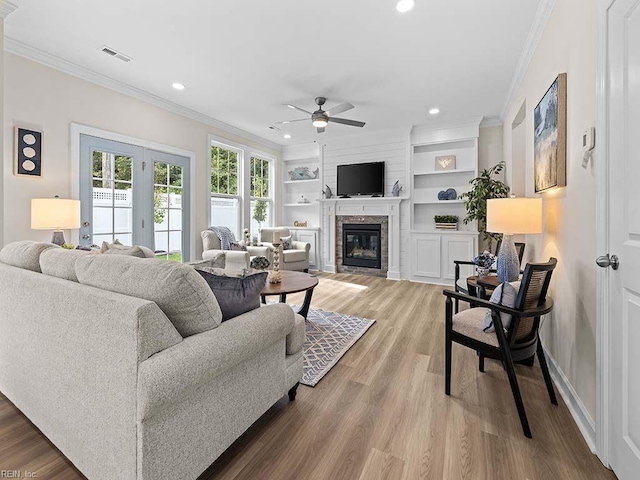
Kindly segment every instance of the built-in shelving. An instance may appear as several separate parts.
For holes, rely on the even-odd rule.
[[[313,179],[295,180],[285,180],[283,183],[288,185],[295,184],[316,183],[320,181],[317,177],[317,179]]]
[[[476,169],[455,169],[457,170],[452,170],[434,171],[419,173],[414,173],[414,176],[441,175],[450,175],[455,174],[476,173]]]

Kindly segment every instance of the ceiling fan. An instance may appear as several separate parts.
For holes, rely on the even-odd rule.
[[[365,122],[363,122],[341,118],[336,118],[334,115],[342,113],[356,107],[347,102],[337,105],[326,111],[321,108],[326,102],[326,97],[316,97],[315,101],[319,108],[315,112],[311,112],[296,106],[289,104],[285,104],[290,108],[303,112],[311,116],[312,125],[317,128],[317,133],[323,133],[328,122],[338,123],[350,126],[360,127],[364,127]],[[309,121],[306,117],[305,119],[301,119],[279,122],[275,124],[286,124],[294,122]]]

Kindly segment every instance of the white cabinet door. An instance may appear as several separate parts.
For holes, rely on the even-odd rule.
[[[429,234],[412,234],[411,241],[412,274],[416,277],[424,277],[438,279],[441,277],[441,236]]]
[[[476,245],[476,236],[456,235],[442,235],[442,263],[443,279],[450,280],[455,280],[455,269],[454,260],[470,260],[474,258],[477,250]],[[461,266],[460,273],[460,278],[465,278],[474,274],[472,266]]]

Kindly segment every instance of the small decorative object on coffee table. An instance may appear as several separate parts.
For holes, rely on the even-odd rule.
[[[282,275],[279,269],[279,250],[280,244],[279,233],[275,231],[274,236],[274,240],[273,244],[274,250],[273,254],[274,256],[274,261],[273,270],[269,272],[269,282],[274,284],[282,282]],[[277,238],[277,242],[275,241]]]
[[[491,254],[489,251],[485,250],[484,252],[474,258],[474,262],[476,265],[477,272],[480,277],[485,277],[489,275],[491,267],[495,260],[495,255]]]

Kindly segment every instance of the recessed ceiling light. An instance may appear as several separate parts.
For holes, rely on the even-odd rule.
[[[429,114],[434,115],[436,115],[440,113],[440,112],[439,108],[433,108],[429,110]]]
[[[290,139],[291,137],[291,135],[289,134],[285,134],[284,137],[286,139]]]
[[[172,84],[172,87],[177,90],[181,91],[185,89],[185,85],[177,82],[176,82]]]
[[[399,0],[396,6],[397,11],[401,13],[405,13],[413,9],[413,8],[415,4],[414,0]]]

